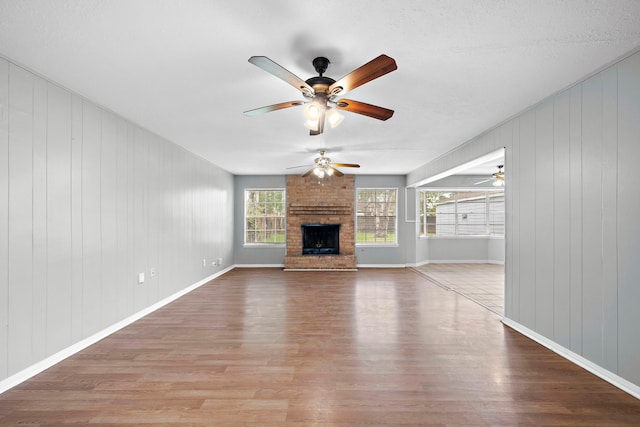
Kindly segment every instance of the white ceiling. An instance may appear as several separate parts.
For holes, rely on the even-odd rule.
[[[236,174],[291,174],[287,167],[311,163],[319,148],[326,148],[333,161],[360,163],[362,174],[406,174],[550,95],[565,88],[640,46],[640,0],[568,0],[564,1],[446,0],[389,1],[385,0],[318,1],[288,0],[185,0],[0,0],[0,54],[66,87]],[[317,56],[327,56],[332,62],[325,75],[336,79],[383,53],[397,60],[398,70],[351,91],[347,97],[396,110],[394,116],[385,122],[346,112],[343,124],[318,136],[309,136],[304,126],[300,106],[255,117],[245,117],[242,111],[281,102],[303,99],[299,91],[246,61],[253,55],[266,55],[304,80],[316,74],[310,61]]]

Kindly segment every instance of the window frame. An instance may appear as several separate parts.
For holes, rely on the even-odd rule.
[[[266,247],[270,246],[277,247],[281,247],[286,245],[287,225],[287,221],[286,188],[276,187],[274,188],[244,188],[243,213],[243,246],[248,247]],[[269,192],[281,191],[283,195],[282,201],[283,207],[283,217],[278,216],[277,218],[282,218],[284,225],[283,231],[284,233],[284,238],[282,242],[247,242],[248,231],[247,226],[247,222],[248,192]],[[253,218],[261,218],[256,216]]]
[[[492,233],[491,230],[496,227],[496,223],[492,223],[491,208],[491,194],[502,195],[504,205],[505,190],[498,188],[494,189],[486,188],[420,188],[417,193],[417,213],[418,219],[417,223],[418,234],[418,238],[423,239],[436,238],[492,238],[501,239],[505,237],[506,219],[503,214],[503,220],[501,225],[502,233]],[[433,234],[423,233],[427,224],[423,219],[425,200],[420,196],[424,193],[450,193],[454,196],[452,202],[456,205],[452,214],[454,219],[454,234]],[[457,196],[461,193],[484,193],[484,213],[485,221],[483,234],[461,234],[458,232],[459,222],[459,214],[458,205],[459,201]]]
[[[354,238],[355,246],[370,247],[391,247],[398,246],[398,206],[399,206],[398,202],[399,192],[397,187],[357,187],[355,193],[355,205],[354,214],[355,218],[354,223],[354,231],[355,235]],[[393,203],[395,204],[394,215],[394,236],[393,241],[383,242],[358,242],[358,220],[359,216],[358,207],[358,197],[360,191],[387,191],[391,190],[395,192],[395,199]]]

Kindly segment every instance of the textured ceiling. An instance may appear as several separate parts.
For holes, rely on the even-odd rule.
[[[319,148],[326,148],[334,161],[361,163],[363,174],[406,174],[550,95],[570,85],[640,46],[640,2],[635,0],[580,1],[428,0],[407,1],[367,0],[176,1],[162,0],[0,0],[0,54],[62,85],[236,174],[291,174],[287,167],[311,163]],[[252,55],[265,55],[304,79],[316,75],[310,61],[320,54],[332,60],[326,75],[336,79],[383,53],[396,59],[398,70],[351,91],[347,97],[396,110],[393,117],[385,122],[346,112],[343,124],[318,136],[309,136],[303,125],[302,108],[292,108],[256,117],[243,116],[245,110],[302,98],[297,90],[246,61]]]

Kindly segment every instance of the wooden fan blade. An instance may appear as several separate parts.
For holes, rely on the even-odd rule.
[[[305,167],[309,167],[313,166],[308,164],[306,165],[302,165],[290,167],[285,168],[288,169],[286,170],[300,168]]]
[[[332,167],[333,171],[333,175],[334,175],[338,177],[344,176],[344,174],[340,171],[339,170]]]
[[[361,166],[358,164],[340,163],[332,163],[331,166],[334,167],[347,167],[358,168]]]
[[[248,61],[274,76],[279,78],[302,92],[306,95],[312,96],[316,93],[313,88],[303,80],[267,57],[265,56],[252,56]]]
[[[386,120],[392,117],[395,111],[389,109],[357,101],[345,99],[341,99],[336,103],[336,108],[363,115],[381,120]]]
[[[302,175],[302,177],[306,177],[312,173],[313,172],[313,168],[310,169]]]
[[[395,60],[383,54],[358,68],[340,79],[331,85],[326,92],[332,96],[339,94],[343,94],[356,88],[366,83],[384,75],[397,69]]]
[[[285,102],[268,106],[261,107],[256,109],[248,110],[243,113],[247,116],[254,116],[278,110],[301,105],[305,103],[302,101],[288,101],[290,102]]]

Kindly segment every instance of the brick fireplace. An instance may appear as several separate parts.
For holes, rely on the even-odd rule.
[[[356,268],[354,221],[354,195],[355,179],[354,175],[345,175],[341,177],[331,176],[320,180],[312,174],[306,177],[295,175],[288,175],[286,184],[287,204],[287,229],[286,252],[284,262],[285,269],[295,270],[302,269],[329,269],[352,270]],[[303,254],[302,226],[306,224],[324,224],[339,225],[339,254]]]

